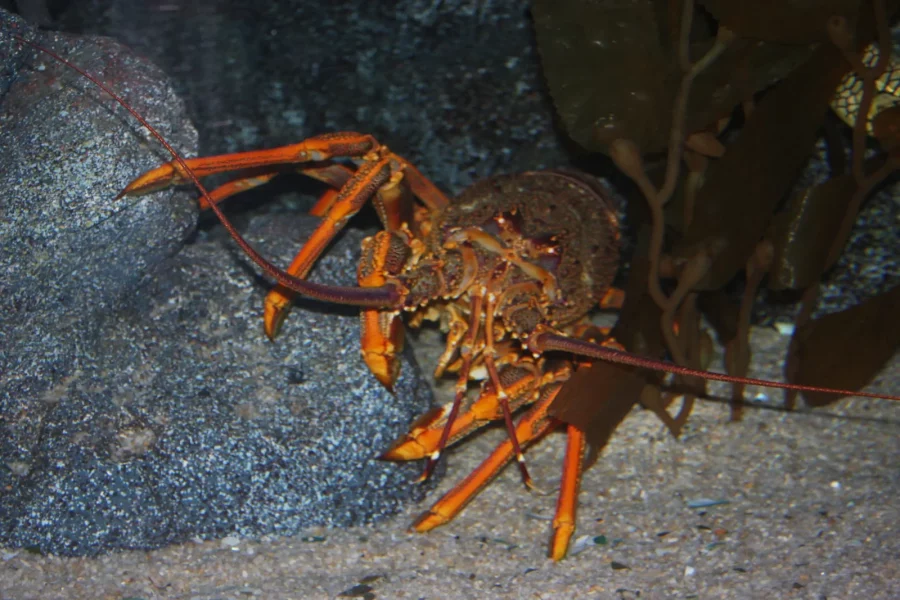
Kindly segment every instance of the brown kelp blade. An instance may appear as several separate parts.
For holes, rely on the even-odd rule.
[[[532,5],[537,41],[548,85],[562,123],[570,137],[587,150],[605,152],[610,142],[619,138],[630,138],[642,148],[651,151],[662,149],[667,143],[674,84],[668,50],[661,45],[657,11],[652,0],[639,0],[628,2],[535,0]]]
[[[729,145],[724,157],[711,166],[697,195],[694,215],[690,226],[675,251],[678,256],[690,257],[706,249],[713,249],[713,263],[698,288],[707,290],[721,287],[746,265],[748,259],[765,232],[776,206],[790,188],[812,149],[837,84],[849,68],[837,49],[830,45],[822,45],[811,58],[765,96],[750,117],[735,142]]]
[[[850,201],[858,187],[852,175],[844,174],[832,178],[826,182],[803,189],[793,196],[786,211],[777,216],[770,235],[775,249],[774,258],[768,280],[768,288],[773,289],[801,289],[819,282],[823,272],[831,265],[824,264],[830,249],[840,228]]]
[[[796,354],[789,358],[789,382],[801,384],[812,384],[848,390],[858,389],[869,383],[900,348],[900,285],[886,292],[850,308],[809,322],[797,329],[793,335],[798,342]],[[808,391],[802,392],[808,405],[822,406],[833,402],[843,396]]]
[[[536,0],[532,7],[536,35],[545,77],[562,124],[570,137],[587,150],[605,152],[614,139],[631,139],[644,154],[662,151],[668,145],[673,103],[682,72],[675,59],[681,9],[676,4],[653,0],[622,2],[615,0]],[[806,60],[813,50],[810,44],[788,44],[751,39],[735,39],[714,62],[695,77],[686,116],[686,131],[694,133],[731,114],[735,106],[787,75]],[[692,30],[689,42],[691,56],[702,56],[712,44],[716,35],[714,28],[698,26]],[[823,28],[818,33],[819,39],[826,34]]]
[[[549,409],[550,415],[583,431],[590,451],[586,465],[591,464],[608,442],[614,431],[640,399],[642,390],[649,383],[632,369],[598,361],[581,365],[563,386]]]
[[[854,23],[859,10],[860,0],[818,0],[811,2],[804,0],[754,0],[750,2],[743,0],[700,0],[699,2],[719,23],[741,37],[793,44],[797,44],[827,41],[827,27],[829,20],[835,17],[842,17]]]

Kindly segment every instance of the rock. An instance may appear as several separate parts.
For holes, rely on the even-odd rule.
[[[200,233],[175,256],[196,221],[195,194],[167,192],[135,199],[112,200],[129,179],[162,160],[139,127],[79,76],[9,39],[11,28],[61,52],[88,71],[99,71],[182,149],[191,149],[193,132],[181,108],[155,68],[111,41],[35,34],[15,18],[0,12],[0,56],[3,60],[0,135],[0,249],[0,336],[0,544],[62,555],[86,555],[121,548],[152,548],[201,536],[290,534],[307,525],[357,525],[392,513],[429,488],[409,485],[421,466],[381,463],[373,458],[429,406],[431,395],[417,368],[407,360],[393,397],[367,372],[360,357],[357,311],[310,303],[294,310],[275,345],[262,335],[261,310],[267,284],[234,245],[223,244],[220,233]],[[286,263],[318,221],[311,217],[270,214],[249,220],[248,238],[281,265]],[[331,249],[311,276],[321,282],[353,284],[362,232],[350,231]]]
[[[370,133],[412,162],[448,193],[456,194],[475,181],[497,173],[530,170],[567,163],[567,157],[553,124],[553,108],[545,95],[529,12],[530,1],[476,2],[469,0],[400,0],[392,2],[287,2],[251,4],[201,0],[170,10],[123,0],[89,0],[72,5],[58,17],[58,25],[72,31],[110,35],[151,58],[171,75],[200,127],[202,153],[211,154],[290,144],[310,136],[332,131],[352,130]]]
[[[196,133],[187,121],[182,103],[172,101],[172,91],[161,83],[162,73],[108,39],[84,40],[75,37],[37,33],[9,14],[0,12],[0,55],[2,59],[0,139],[0,335],[0,415],[0,450],[7,461],[34,463],[31,450],[41,431],[46,413],[58,399],[59,386],[76,373],[85,357],[95,352],[101,323],[110,313],[129,303],[140,280],[178,249],[195,224],[197,210],[189,195],[167,192],[138,199],[112,199],[132,176],[160,161],[145,143],[146,134],[119,108],[80,75],[10,37],[11,30],[52,48],[90,71],[103,71],[112,78],[127,76],[128,100],[171,136],[180,149],[196,148]],[[10,473],[0,468],[0,486],[10,485]]]

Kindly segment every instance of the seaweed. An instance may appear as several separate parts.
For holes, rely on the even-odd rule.
[[[750,359],[749,331],[753,305],[760,289],[788,290],[801,299],[785,368],[787,381],[858,389],[868,383],[900,346],[900,335],[891,324],[900,302],[897,288],[827,317],[811,319],[823,277],[841,255],[862,202],[900,166],[900,100],[892,83],[890,22],[900,6],[897,0],[766,0],[750,4],[726,0],[636,0],[627,4],[610,0],[534,0],[532,9],[538,45],[548,87],[564,132],[587,152],[606,154],[640,191],[632,211],[636,248],[626,286],[626,298],[613,334],[628,350],[703,369],[709,351],[700,328],[701,315],[708,317],[725,349],[727,372],[745,377]],[[828,140],[840,139],[828,114],[832,108],[852,129],[851,157],[847,163],[841,148],[830,142],[832,179],[794,192],[800,173],[825,128]],[[705,393],[705,381],[675,379],[674,386],[684,393],[681,409],[668,426],[677,434],[690,413],[694,397]],[[743,393],[740,385],[732,393],[732,416],[739,419]],[[803,394],[808,405],[819,406],[837,398]],[[827,359],[831,348],[865,349]],[[676,396],[659,388],[656,401],[666,405]],[[870,136],[877,140],[878,153],[867,160]],[[794,406],[794,394],[786,393],[786,406]]]

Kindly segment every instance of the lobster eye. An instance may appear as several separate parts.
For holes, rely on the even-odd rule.
[[[561,262],[561,257],[557,251],[549,251],[539,255],[536,261],[536,264],[547,271],[555,274]]]

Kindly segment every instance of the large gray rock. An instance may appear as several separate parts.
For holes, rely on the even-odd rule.
[[[308,303],[293,313],[276,345],[262,335],[261,306],[268,285],[234,246],[202,232],[176,256],[197,217],[193,194],[162,193],[137,199],[112,200],[130,178],[161,161],[132,119],[76,74],[10,39],[8,30],[15,29],[111,82],[181,150],[190,150],[196,139],[180,105],[155,68],[111,41],[36,34],[14,18],[0,12],[0,58],[3,64],[0,115],[0,349],[0,544],[66,555],[90,554],[117,548],[150,548],[198,536],[290,534],[307,525],[355,525],[394,512],[428,488],[407,485],[421,467],[380,463],[373,458],[430,404],[430,390],[408,360],[393,397],[367,371],[360,358],[356,311]],[[273,214],[250,220],[248,237],[284,265],[316,224],[317,219]],[[348,285],[353,283],[362,233],[349,231],[320,264],[312,278]]]
[[[0,452],[30,463],[30,449],[41,430],[49,403],[40,401],[76,371],[100,338],[98,328],[111,312],[128,303],[139,281],[176,250],[194,227],[197,211],[189,195],[169,192],[138,199],[112,199],[133,175],[160,160],[146,147],[146,136],[125,112],[82,76],[13,39],[9,33],[14,31],[51,48],[90,71],[103,72],[111,79],[128,75],[126,97],[184,151],[196,148],[196,133],[185,118],[184,107],[161,82],[161,72],[108,39],[83,40],[70,36],[42,35],[30,30],[22,21],[0,12],[0,99],[3,117],[0,121],[0,357],[0,412],[3,416]],[[0,480],[7,484],[10,472],[0,468]]]

